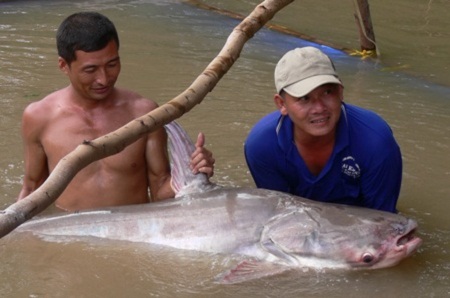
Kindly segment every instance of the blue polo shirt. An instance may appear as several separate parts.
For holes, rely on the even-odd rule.
[[[382,118],[373,112],[359,107],[343,103],[340,118],[338,122],[335,146],[330,158],[318,176],[311,174],[296,148],[293,138],[293,124],[288,116],[283,117],[278,110],[261,119],[250,132],[244,146],[246,161],[257,187],[285,192],[317,201],[339,203],[370,208],[392,212],[396,212],[396,205],[400,190],[402,175],[402,159],[400,149],[394,138],[391,128]]]

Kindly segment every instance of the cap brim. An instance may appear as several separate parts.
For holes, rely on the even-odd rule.
[[[300,81],[292,84],[283,88],[288,94],[294,97],[302,97],[306,95],[316,88],[320,86],[325,84],[332,83],[342,85],[342,83],[336,76],[332,75],[317,75],[319,76],[314,76]]]

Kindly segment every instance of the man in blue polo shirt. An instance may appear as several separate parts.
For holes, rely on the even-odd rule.
[[[262,118],[251,131],[245,143],[245,152],[246,160],[257,187],[281,191],[319,201],[345,204],[365,207],[392,212],[396,212],[396,205],[400,190],[402,175],[402,159],[400,149],[393,136],[392,130],[382,118],[373,112],[343,102],[343,86],[329,57],[318,49],[311,47],[295,48],[285,54],[278,63],[275,69],[275,82],[277,94],[273,97],[278,110]]]

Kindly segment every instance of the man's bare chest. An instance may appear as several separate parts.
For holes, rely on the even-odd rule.
[[[48,124],[42,135],[41,143],[44,148],[50,164],[56,164],[62,158],[74,150],[81,144],[97,139],[116,130],[129,122],[128,119],[97,119],[78,117],[64,117],[66,118],[55,119]],[[145,140],[142,139],[122,150],[123,146],[119,145],[115,150],[119,153],[110,158],[104,160],[104,163],[110,163],[114,166],[123,163],[136,162],[145,155]],[[101,146],[108,146],[108,144],[101,144]],[[125,158],[127,161],[123,161]]]

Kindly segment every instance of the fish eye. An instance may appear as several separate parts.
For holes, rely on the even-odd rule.
[[[372,254],[368,253],[364,253],[366,254],[363,254],[362,259],[363,262],[367,264],[371,263],[372,262],[374,258]]]

